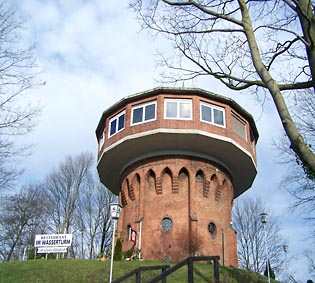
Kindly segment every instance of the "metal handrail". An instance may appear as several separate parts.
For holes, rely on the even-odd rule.
[[[214,263],[213,268],[214,266],[214,275],[215,283],[219,283],[219,261],[220,257],[218,256],[193,256],[195,257],[190,257],[182,261],[170,268],[166,270],[160,275],[150,280],[149,283],[155,283],[160,281],[165,282],[167,276],[168,276],[179,269],[180,268],[187,264],[188,266],[188,281],[189,283],[193,283],[194,282],[193,269],[193,262],[196,261],[213,261]]]
[[[154,270],[158,270],[161,269],[163,274],[169,267],[170,269],[170,265],[157,265],[155,266],[142,266],[135,269],[122,276],[117,279],[112,281],[112,283],[118,283],[122,282],[127,279],[133,276],[134,275],[136,275],[136,283],[140,283],[141,281],[141,272],[146,271]],[[166,279],[162,279],[162,283],[166,283]]]

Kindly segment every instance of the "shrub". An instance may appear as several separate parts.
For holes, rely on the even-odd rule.
[[[114,251],[114,256],[113,258],[115,261],[123,259],[122,258],[122,244],[120,239],[118,238],[116,242],[116,245]]]

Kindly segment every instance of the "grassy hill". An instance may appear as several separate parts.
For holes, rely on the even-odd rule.
[[[27,261],[0,262],[0,283],[84,283],[102,283],[109,282],[110,262],[104,262],[93,260],[30,260]],[[267,278],[254,273],[232,268],[220,267],[220,283],[263,283],[267,282]],[[130,271],[140,266],[147,265],[160,265],[166,263],[145,261],[146,262],[134,261],[115,261],[113,269],[113,280]],[[194,263],[194,276],[195,282],[213,282],[213,266],[209,264]],[[173,273],[167,280],[168,283],[183,283],[187,282],[187,268],[186,266]],[[160,271],[148,271],[142,274],[143,283],[154,276],[160,274]],[[133,277],[126,282],[135,282],[135,277]]]

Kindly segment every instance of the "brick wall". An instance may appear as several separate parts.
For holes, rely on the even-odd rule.
[[[139,242],[134,243],[128,239],[128,226],[137,231],[139,241],[140,224],[134,222],[143,215],[141,249],[143,260],[161,260],[166,257],[173,261],[181,260],[196,252],[200,255],[220,255],[221,263],[227,266],[237,266],[237,259],[236,236],[230,225],[233,193],[230,177],[224,169],[215,164],[208,161],[187,156],[161,156],[140,161],[127,168],[122,174],[120,198],[124,208],[118,224],[119,235],[123,242],[123,250],[128,250],[138,246]],[[161,225],[162,219],[166,217],[172,219],[173,227],[169,232],[163,232]],[[209,223],[215,224],[215,230],[212,234],[208,230]]]

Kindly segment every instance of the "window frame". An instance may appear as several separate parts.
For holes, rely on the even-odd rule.
[[[168,233],[172,230],[173,226],[173,220],[169,217],[164,217],[161,221],[161,228],[163,233]]]
[[[231,112],[231,124],[232,124],[231,128],[233,132],[234,133],[242,139],[246,141],[246,143],[248,139],[247,136],[247,124],[243,119],[233,112]],[[233,119],[235,119],[237,121],[241,124],[242,124],[243,128],[243,137],[238,131],[237,132],[233,126]]]
[[[123,110],[116,115],[112,117],[109,121],[109,127],[108,136],[109,138],[122,131],[125,127],[126,111],[127,110]],[[119,127],[119,118],[122,116],[124,116],[124,123],[122,128],[120,130]],[[116,119],[116,128],[114,133],[112,134],[111,135],[112,129],[112,122],[115,121]]]
[[[149,122],[154,121],[156,120],[157,112],[157,101],[155,100],[153,101],[148,102],[140,104],[139,104],[132,106],[131,113],[131,118],[130,125],[132,126],[140,124]],[[150,105],[154,105],[155,109],[154,110],[154,118],[146,120],[145,119],[145,108]],[[133,122],[134,116],[134,110],[138,109],[141,108],[143,109],[142,116],[142,120],[139,122]]]
[[[164,101],[164,119],[179,120],[193,120],[193,108],[192,99],[181,99],[169,98],[165,98]],[[185,102],[186,104],[188,101],[190,108],[190,118],[180,117],[180,104]],[[177,107],[176,112],[176,117],[167,117],[167,103],[169,103],[170,102],[175,102]]]
[[[224,128],[226,128],[226,121],[225,108],[223,107],[217,106],[213,104],[207,102],[201,101],[200,102],[200,121]],[[222,112],[223,116],[223,125],[218,123],[214,122],[214,110],[216,110]],[[203,113],[202,108],[203,106],[211,109],[211,121],[210,121],[203,119]]]
[[[105,129],[104,129],[101,134],[99,138],[99,150],[101,150],[105,142],[105,138],[106,134],[105,133]]]

